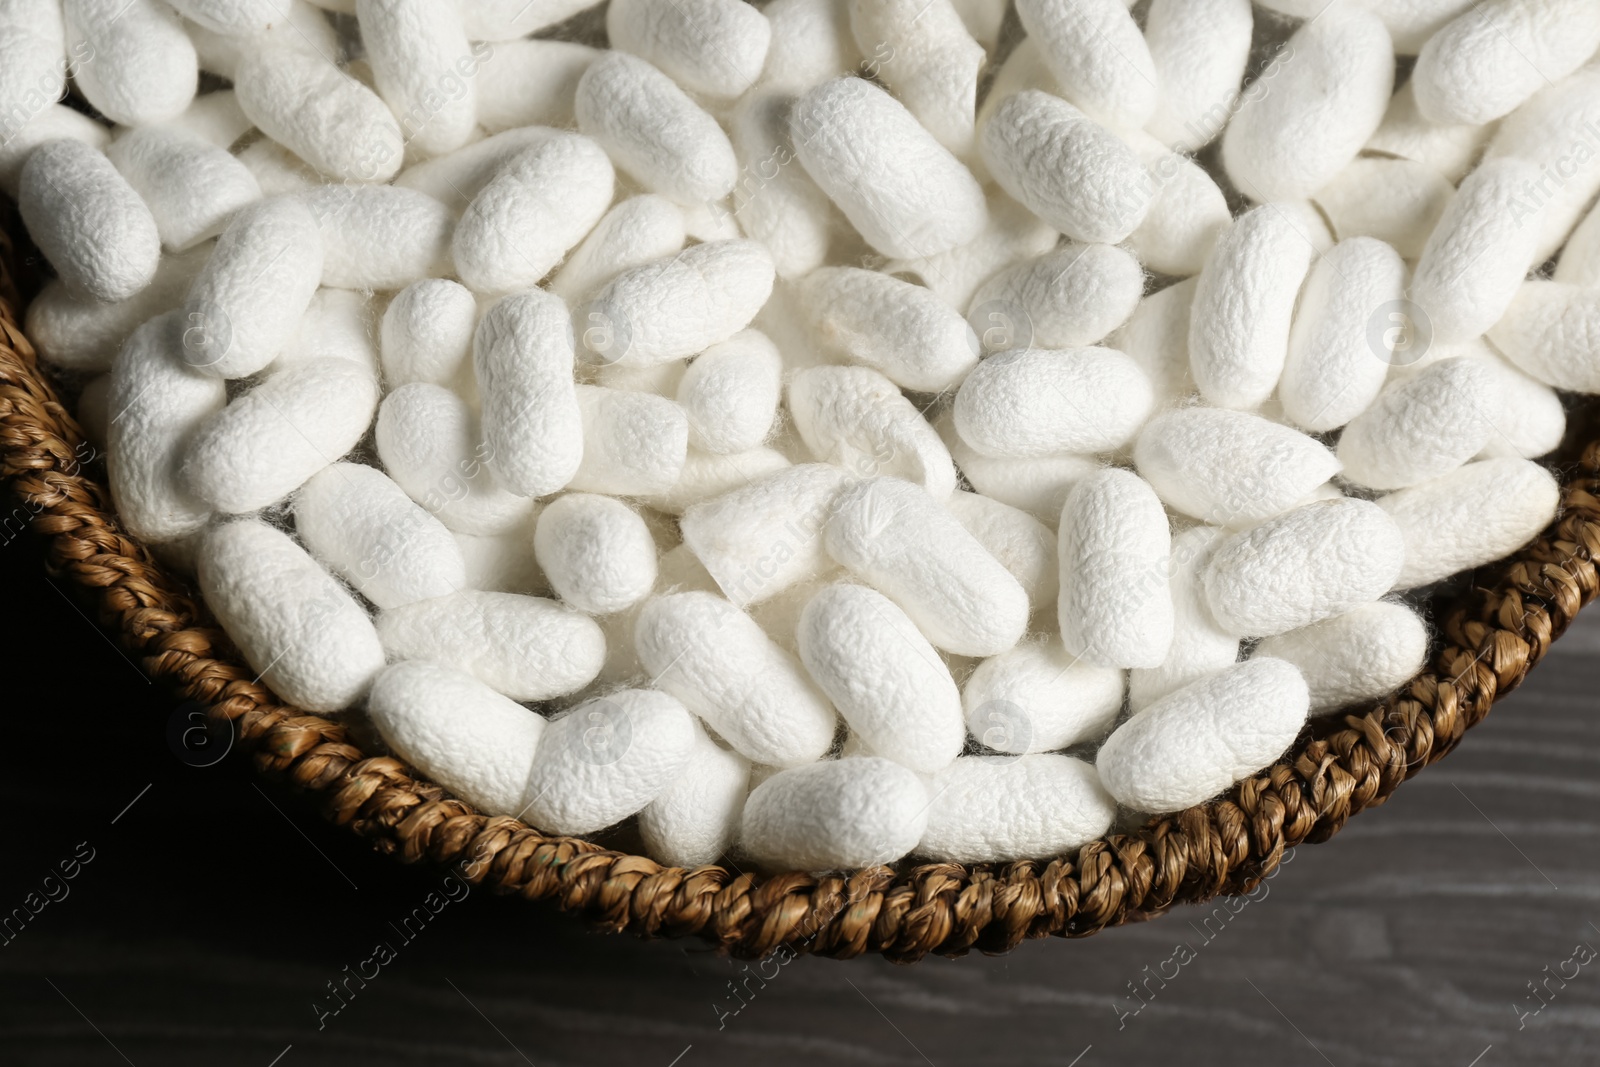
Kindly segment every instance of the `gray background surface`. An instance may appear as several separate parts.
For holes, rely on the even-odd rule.
[[[390,928],[441,884],[441,874],[378,857],[281,793],[260,790],[237,754],[210,768],[186,767],[169,750],[164,730],[175,703],[146,682],[43,575],[36,547],[21,539],[0,548],[0,585],[27,632],[13,630],[7,651],[8,700],[3,786],[9,822],[0,911],[10,911],[84,841],[95,851],[60,901],[48,905],[0,951],[0,1061],[9,1064],[538,1064],[1015,1064],[1019,1065],[1440,1064],[1456,1067],[1600,1062],[1600,962],[1578,945],[1600,946],[1600,669],[1600,611],[1587,614],[1541,667],[1456,752],[1325,845],[1305,847],[1236,915],[1194,908],[1082,941],[1031,942],[1009,956],[932,959],[914,966],[801,958],[746,981],[743,1007],[728,987],[754,973],[695,944],[593,934],[548,909],[476,894],[446,908],[407,944]],[[319,1029],[314,1002],[384,939],[398,956]],[[1194,955],[1186,964],[1167,963],[1181,941]]]

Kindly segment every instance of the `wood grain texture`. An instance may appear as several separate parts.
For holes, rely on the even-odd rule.
[[[19,906],[84,841],[95,857],[0,948],[0,1058],[23,1064],[278,1064],[673,1064],[963,1064],[1153,1064],[1473,1064],[1586,1063],[1600,1038],[1600,961],[1570,964],[1577,944],[1600,944],[1600,614],[1586,614],[1543,665],[1445,760],[1325,845],[1305,848],[1248,904],[1187,909],[1084,941],[1029,943],[1012,955],[894,966],[877,958],[735,964],[696,945],[591,934],[548,910],[477,894],[397,929],[443,882],[434,870],[400,867],[253,782],[243,759],[198,769],[177,761],[165,737],[174,702],[147,684],[42,575],[36,547],[23,537],[0,545],[0,574],[18,616],[37,621],[7,652],[9,673],[43,681],[7,693],[13,728],[0,782],[14,808],[37,813],[11,841],[0,882],[0,916]],[[396,954],[336,1015],[326,985],[361,967],[381,940]],[[1543,1010],[1533,998],[1527,983],[1548,980]]]

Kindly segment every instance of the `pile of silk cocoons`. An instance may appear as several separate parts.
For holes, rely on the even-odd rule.
[[[1,182],[54,275],[28,310],[25,330],[103,452],[121,524],[194,585],[253,671],[286,704],[338,719],[477,809],[562,835],[608,834],[666,864],[825,871],[893,863],[1038,861],[1216,797],[1280,759],[1313,717],[1369,706],[1412,680],[1430,654],[1425,598],[1438,583],[1512,555],[1557,517],[1559,484],[1542,462],[1564,438],[1563,393],[1600,393],[1600,4],[1580,0],[677,0],[4,0],[0,5]]]

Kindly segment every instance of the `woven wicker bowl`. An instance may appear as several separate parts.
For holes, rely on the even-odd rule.
[[[451,863],[462,876],[495,892],[549,901],[603,929],[656,937],[699,936],[736,957],[760,957],[779,948],[841,958],[873,952],[907,962],[931,953],[1002,952],[1046,934],[1076,938],[1222,894],[1246,892],[1276,867],[1287,848],[1330,839],[1353,814],[1380,803],[1408,777],[1447,755],[1500,696],[1518,685],[1600,587],[1600,420],[1592,406],[1575,414],[1561,469],[1564,485],[1562,517],[1536,541],[1431,605],[1440,645],[1427,670],[1398,695],[1369,710],[1311,721],[1283,759],[1215,800],[1086,845],[1072,855],[1006,864],[878,867],[836,876],[746,874],[720,866],[676,868],[569,837],[549,836],[512,818],[485,816],[393,758],[366,754],[343,725],[282,704],[263,686],[183,582],[156,566],[148,550],[118,527],[99,461],[19,328],[37,260],[12,211],[0,218],[0,476],[19,495],[46,545],[50,569],[73,582],[148,674],[227,721],[264,776],[313,796],[328,819],[406,862]]]

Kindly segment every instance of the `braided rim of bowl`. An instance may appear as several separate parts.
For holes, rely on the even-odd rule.
[[[1582,420],[1590,438],[1563,469],[1562,515],[1542,536],[1507,560],[1478,570],[1463,592],[1432,604],[1442,644],[1423,673],[1380,705],[1309,722],[1286,756],[1216,799],[1091,843],[1069,856],[1014,863],[870,868],[839,875],[737,873],[716,865],[679,869],[571,837],[549,836],[510,817],[487,817],[390,757],[365,755],[342,724],[277,702],[180,582],[162,571],[145,547],[121,531],[81,430],[52,387],[20,327],[13,238],[0,230],[0,476],[26,504],[53,573],[83,587],[104,624],[152,678],[228,721],[263,776],[317,799],[326,818],[404,861],[454,865],[461,877],[494,892],[547,901],[601,929],[650,937],[699,936],[729,955],[755,959],[778,949],[844,958],[871,952],[905,962],[933,953],[1002,952],[1044,935],[1079,937],[1223,894],[1249,892],[1297,845],[1330,839],[1355,812],[1380,804],[1409,776],[1447,755],[1502,695],[1519,685],[1600,587],[1600,450],[1593,417]]]

